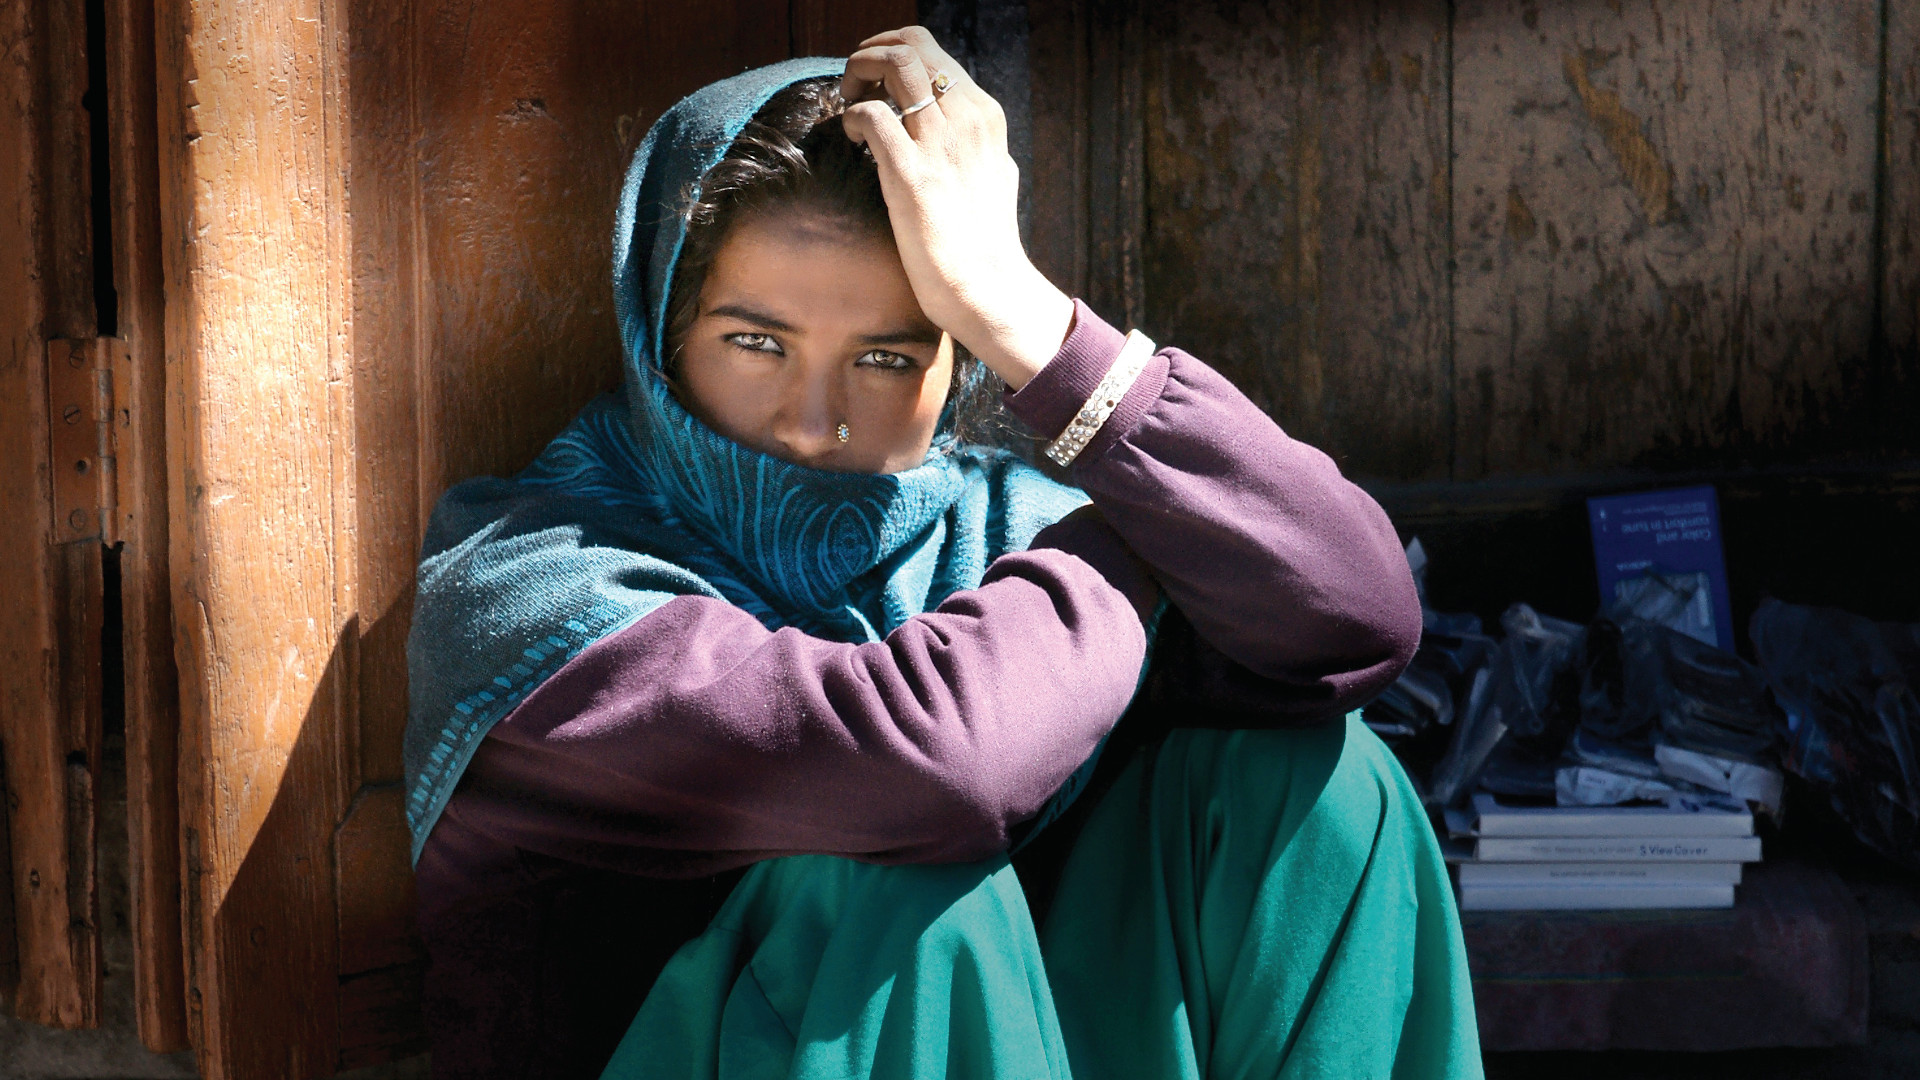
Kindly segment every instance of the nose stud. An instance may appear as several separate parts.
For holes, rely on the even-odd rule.
[[[842,421],[836,428],[835,433],[837,440],[842,443],[848,442],[850,438],[850,431],[848,425]]]

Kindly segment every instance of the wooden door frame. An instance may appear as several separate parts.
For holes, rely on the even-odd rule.
[[[101,694],[99,663],[102,561],[84,509],[70,525],[53,520],[56,491],[81,464],[98,467],[90,456],[54,462],[48,355],[64,341],[75,342],[83,365],[96,332],[89,180],[89,124],[80,100],[86,87],[85,25],[77,6],[37,2],[0,6],[0,39],[11,44],[0,73],[0,331],[7,336],[0,374],[0,589],[8,605],[0,636],[0,745],[4,745],[10,882],[10,963],[12,1009],[21,1017],[62,1027],[93,1026],[101,1013],[101,966],[94,852]],[[88,426],[90,409],[76,401],[75,427]]]
[[[178,775],[179,705],[169,561],[164,300],[160,251],[160,190],[155,98],[154,5],[148,0],[103,0],[106,97],[109,122],[110,204],[117,338],[125,344],[129,360],[125,385],[116,388],[122,423],[118,443],[122,649],[129,885],[133,939],[135,1016],[142,1043],[155,1052],[187,1050]]]
[[[11,51],[0,77],[8,103],[0,122],[0,194],[11,213],[0,221],[0,325],[9,339],[0,427],[0,593],[11,601],[0,635],[0,660],[9,674],[0,699],[0,736],[6,752],[8,878],[0,962],[18,1016],[58,1027],[100,1024],[104,974],[96,864],[100,833],[122,825],[99,817],[103,718],[109,702],[124,720],[135,1008],[141,1039],[156,1052],[185,1048],[174,763],[177,724],[165,530],[165,475],[151,7],[134,0],[105,0],[99,9],[37,0],[0,9]],[[108,560],[120,570],[122,684],[106,686],[102,637]],[[69,508],[75,494],[95,501]]]

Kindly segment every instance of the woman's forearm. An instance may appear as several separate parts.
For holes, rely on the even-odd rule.
[[[776,855],[823,851],[884,861],[921,862],[979,858],[1005,847],[1009,828],[1035,813],[1106,735],[1134,692],[1145,651],[1143,616],[1155,603],[1156,586],[1098,517],[1077,516],[1043,531],[1034,548],[995,562],[980,588],[955,594],[934,611],[909,620],[881,642],[851,645],[765,627],[741,609],[711,598],[681,597],[583,651],[493,729],[467,769],[468,781],[454,800],[509,846],[628,871],[672,875],[706,873]]]
[[[1378,503],[1343,477],[1328,455],[1290,438],[1218,373],[1175,347],[1158,352],[1107,422],[1074,461],[1073,474],[1116,531],[1151,567],[1168,596],[1206,642],[1307,709],[1326,711],[1355,706],[1392,682],[1417,647],[1421,623],[1416,593],[1395,532]],[[1063,430],[1118,356],[1123,336],[1078,302],[1075,325],[1060,353],[1024,389],[1008,398],[1010,408],[1044,438]]]

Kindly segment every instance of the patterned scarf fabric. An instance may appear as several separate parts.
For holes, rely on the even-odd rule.
[[[666,306],[686,230],[683,195],[714,165],[757,110],[777,91],[804,78],[841,74],[842,59],[808,58],[769,65],[708,86],[679,102],[657,121],[634,156],[622,193],[614,236],[614,295],[625,354],[625,392],[593,401],[518,477],[469,480],[446,491],[435,508],[424,543],[409,642],[410,712],[404,747],[408,815],[415,861],[468,761],[489,728],[579,651],[682,594],[718,597],[748,610],[769,627],[791,626],[837,641],[872,641],[956,591],[976,587],[992,559],[1026,547],[1038,531],[1087,501],[1080,491],[1054,483],[1004,451],[961,445],[944,429],[923,465],[893,475],[833,473],[795,465],[740,446],[702,424],[675,400],[660,370]]]

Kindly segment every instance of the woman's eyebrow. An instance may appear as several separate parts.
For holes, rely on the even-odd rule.
[[[709,310],[708,315],[734,318],[770,330],[791,333],[796,332],[796,327],[772,315],[737,304],[724,304]]]
[[[858,340],[865,345],[881,346],[896,345],[918,345],[937,346],[941,338],[941,330],[929,326],[916,328],[907,328],[888,331],[877,334],[863,335]]]
[[[862,345],[873,346],[921,345],[938,346],[942,331],[930,325],[907,327],[859,336],[858,340]],[[788,333],[798,333],[797,327],[771,314],[737,303],[729,303],[714,307],[707,312],[707,316],[733,318],[766,330]]]

